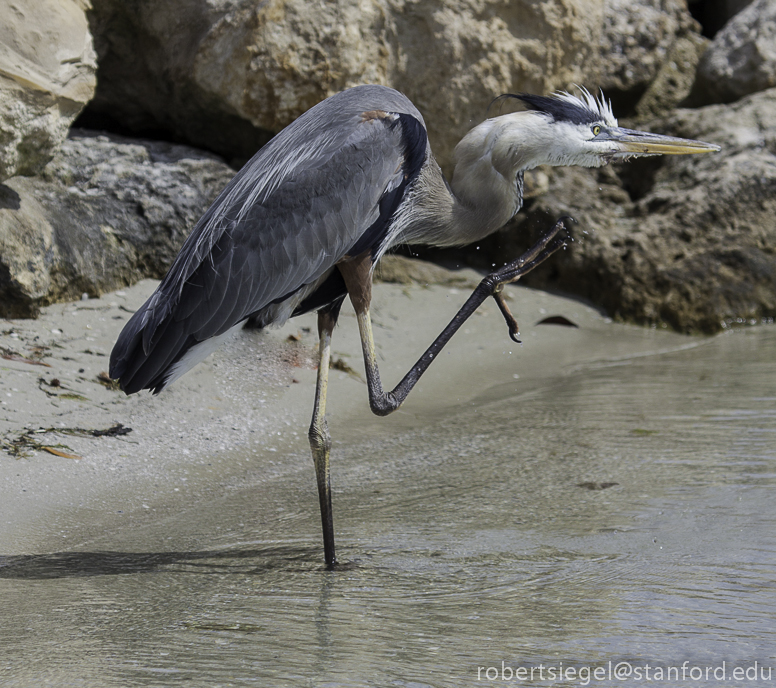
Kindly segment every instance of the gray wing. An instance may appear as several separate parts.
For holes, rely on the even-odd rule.
[[[409,101],[393,90],[375,86],[354,88],[320,103],[276,136],[234,178],[194,228],[159,288],[125,326],[111,355],[111,374],[128,394],[143,388],[161,389],[167,382],[167,372],[190,348],[210,338],[217,337],[261,308],[286,298],[305,285],[315,282],[342,259],[380,215],[380,200],[402,185],[405,154],[400,117],[390,113],[407,113],[422,123],[422,119]]]

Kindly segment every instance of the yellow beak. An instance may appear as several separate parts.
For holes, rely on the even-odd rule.
[[[718,145],[700,141],[667,136],[652,133],[621,128],[610,128],[601,132],[597,140],[611,140],[616,149],[616,157],[659,155],[680,155],[716,152],[721,149]]]

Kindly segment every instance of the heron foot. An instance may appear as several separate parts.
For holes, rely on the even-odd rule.
[[[568,245],[571,239],[567,231],[566,222],[576,222],[573,218],[566,216],[557,220],[553,227],[544,234],[535,245],[514,261],[505,265],[488,276],[493,282],[493,288],[494,294],[498,286],[515,282],[542,263],[560,249]]]

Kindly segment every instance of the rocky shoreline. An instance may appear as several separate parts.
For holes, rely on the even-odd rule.
[[[281,128],[322,98],[361,82],[385,83],[404,91],[424,113],[434,153],[449,175],[454,145],[471,126],[482,120],[493,97],[504,92],[547,92],[580,84],[603,88],[625,125],[714,142],[723,148],[715,156],[651,160],[602,170],[542,169],[528,175],[526,206],[511,225],[479,245],[448,254],[424,253],[427,258],[486,269],[517,256],[536,233],[563,214],[576,218],[575,243],[531,278],[528,283],[585,297],[615,318],[690,332],[716,332],[731,323],[767,322],[776,315],[776,152],[776,58],[772,52],[775,0],[710,3],[555,0],[552,12],[539,13],[528,0],[511,3],[354,3],[342,0],[309,10],[306,3],[240,3],[215,7],[197,0],[181,0],[137,11],[113,0],[14,3],[0,53],[2,100],[0,121],[0,317],[36,317],[43,306],[125,288],[144,278],[161,278],[192,225],[240,165]]]

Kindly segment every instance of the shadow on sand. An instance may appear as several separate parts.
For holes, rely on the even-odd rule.
[[[170,572],[232,574],[244,575],[265,573],[274,569],[309,569],[323,567],[319,548],[288,545],[279,545],[256,548],[212,550],[183,552],[58,552],[45,554],[0,556],[0,579],[39,580],[143,573]]]

